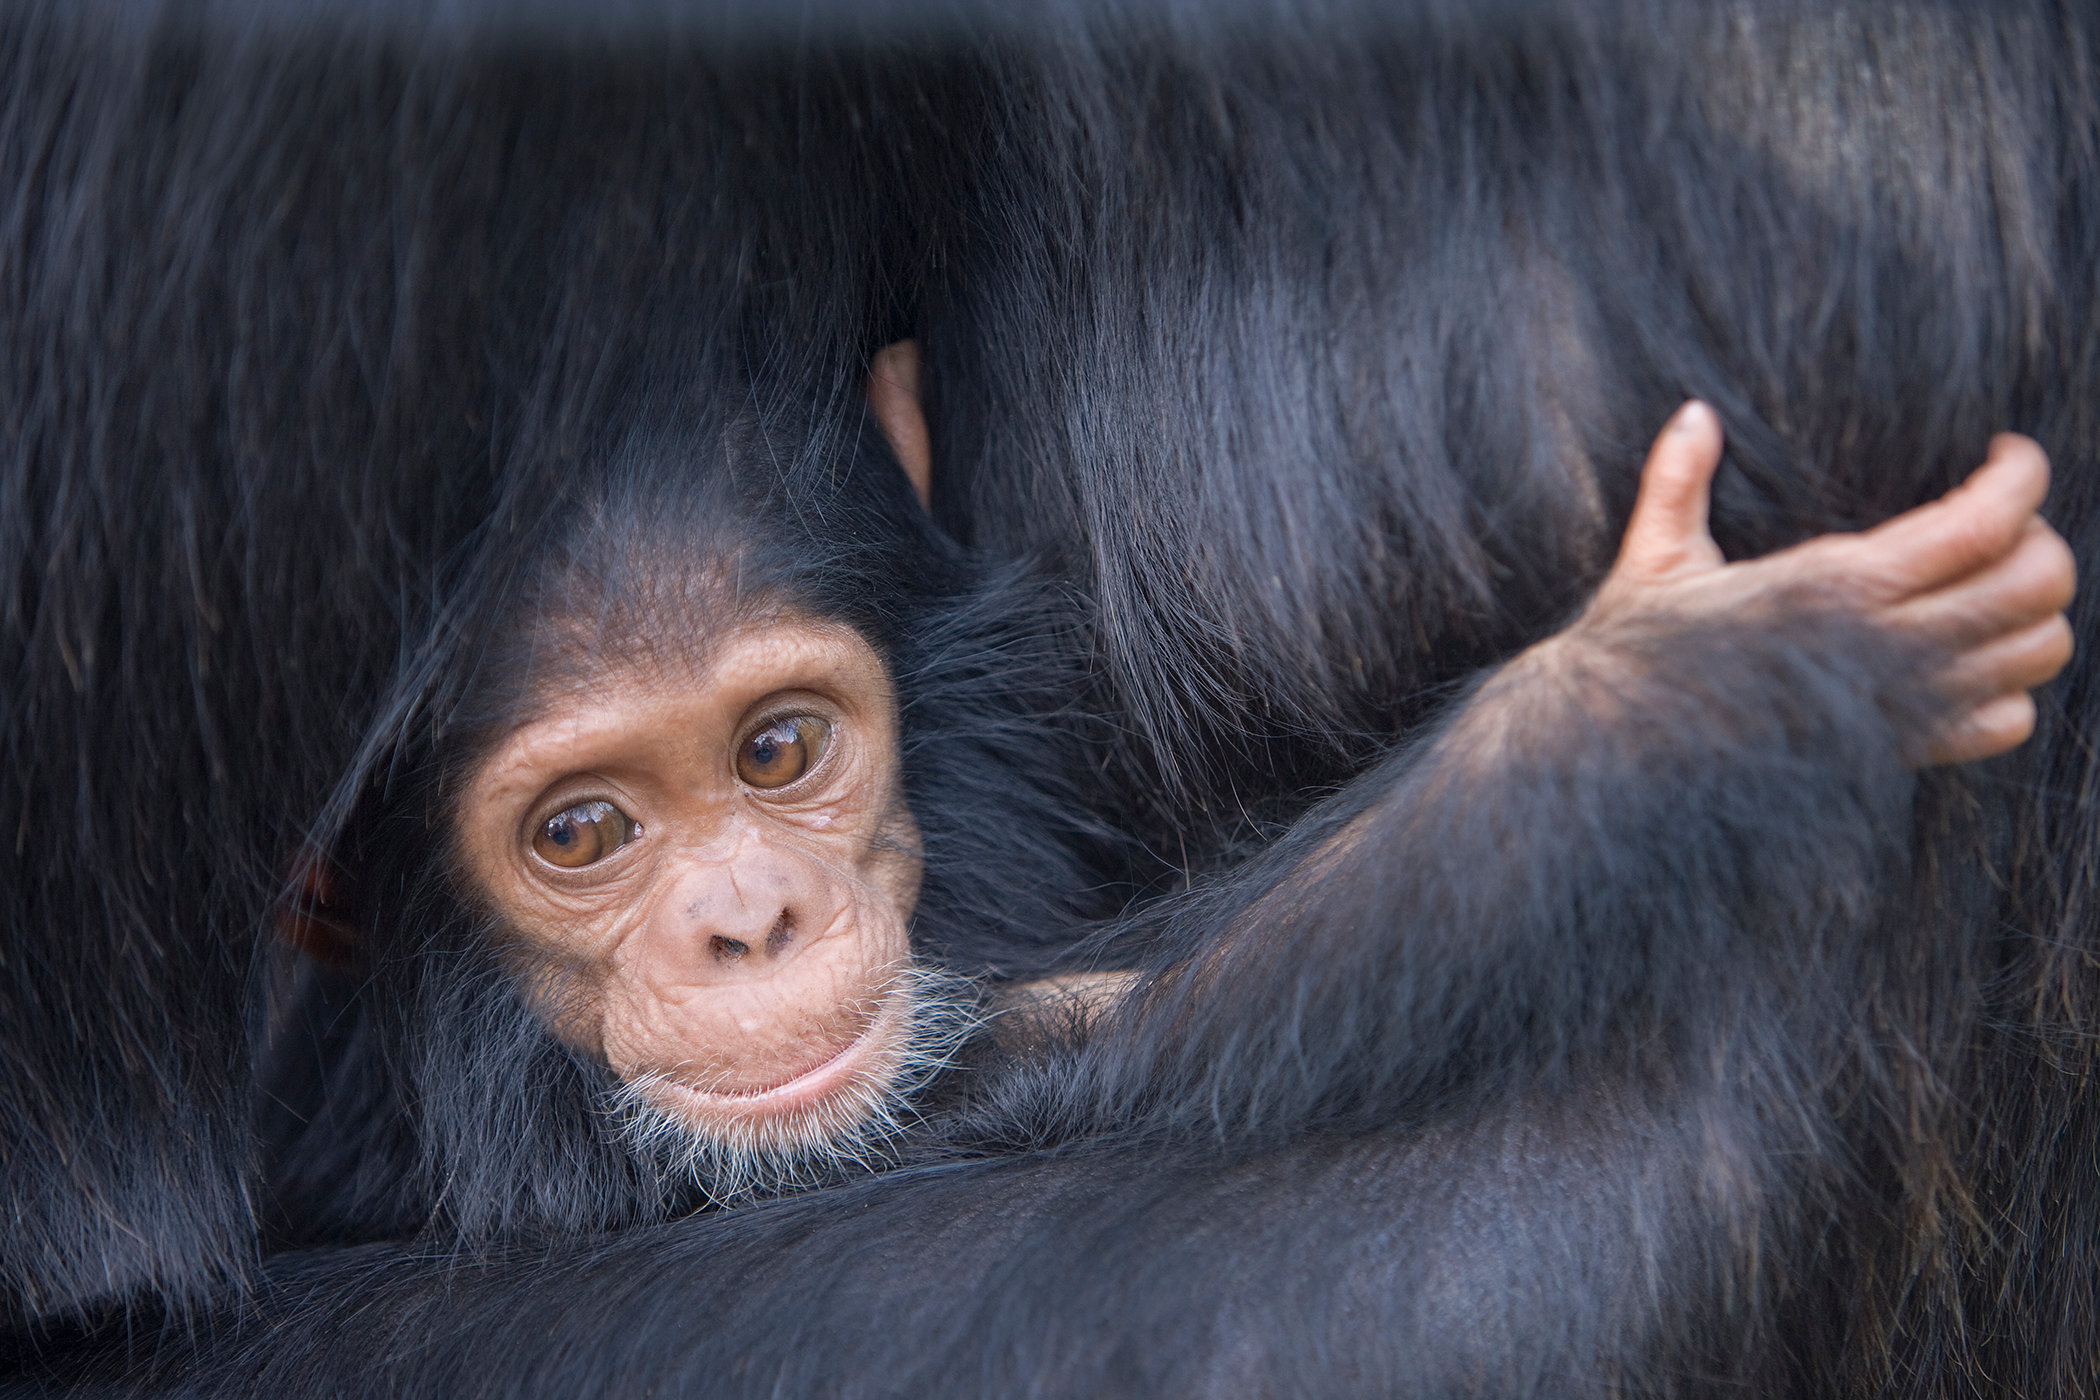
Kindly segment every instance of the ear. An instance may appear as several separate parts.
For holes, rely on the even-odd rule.
[[[923,506],[930,507],[930,441],[920,397],[920,364],[915,340],[905,339],[891,344],[878,351],[871,361],[867,397],[870,409]]]
[[[275,919],[279,936],[293,948],[321,963],[334,966],[351,962],[359,941],[344,895],[344,877],[329,856],[307,848],[294,856],[290,898],[282,905]]]

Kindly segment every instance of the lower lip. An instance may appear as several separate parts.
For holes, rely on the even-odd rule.
[[[658,1081],[715,1115],[726,1114],[754,1117],[770,1117],[786,1114],[829,1095],[839,1086],[859,1076],[863,1065],[887,1045],[897,1012],[895,995],[886,998],[860,1034],[834,1055],[789,1080],[766,1089],[746,1092],[701,1090],[669,1079]]]

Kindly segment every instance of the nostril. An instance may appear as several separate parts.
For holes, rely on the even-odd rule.
[[[739,960],[749,951],[748,945],[739,940],[720,936],[712,936],[709,942],[710,951],[717,961],[727,962]]]
[[[769,932],[766,942],[767,953],[777,955],[792,939],[792,916],[788,910],[783,909]]]

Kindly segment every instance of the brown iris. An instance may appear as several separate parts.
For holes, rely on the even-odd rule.
[[[625,813],[607,801],[593,800],[574,804],[544,821],[533,837],[533,852],[553,866],[570,869],[580,868],[601,860],[634,839],[639,829]]]
[[[736,774],[745,784],[758,789],[775,789],[794,782],[816,764],[828,743],[830,727],[824,720],[811,716],[797,716],[779,720],[745,738],[736,755]]]

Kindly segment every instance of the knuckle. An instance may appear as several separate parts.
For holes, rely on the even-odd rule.
[[[1783,560],[1787,573],[1804,583],[1825,586],[1844,587],[1880,580],[1888,571],[1888,562],[1879,551],[1856,536],[1833,536],[1813,539],[1771,558],[1776,565]]]
[[[2045,538],[2045,546],[2050,554],[2051,574],[2059,609],[2068,604],[2075,595],[2077,583],[2077,565],[2076,556],[2068,544],[2053,530],[2049,530]]]
[[[2075,633],[2067,616],[2060,612],[2047,621],[2046,631],[2050,647],[2067,659],[2075,648]]]
[[[2036,724],[2036,709],[2032,697],[2023,689],[2001,695],[1970,712],[1947,738],[1946,749],[1961,756],[1954,761],[1967,761],[1995,756],[2017,747],[2031,737]]]

